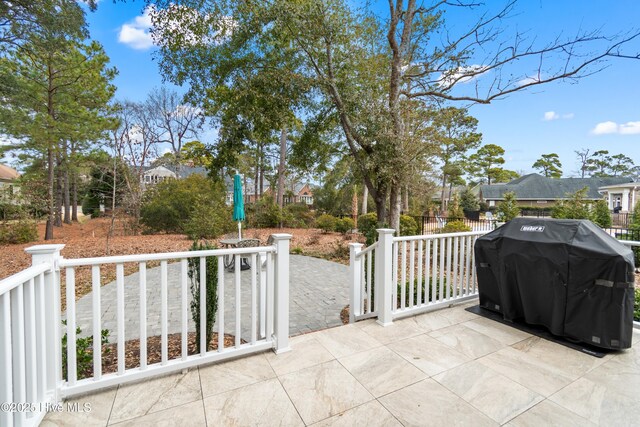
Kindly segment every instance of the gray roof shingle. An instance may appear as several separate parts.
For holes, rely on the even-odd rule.
[[[538,174],[532,173],[518,178],[506,184],[490,185],[481,185],[481,192],[482,198],[486,200],[502,200],[504,193],[512,191],[516,194],[516,199],[523,200],[527,199],[532,200],[544,200],[565,199],[569,195],[585,187],[588,187],[587,199],[599,199],[603,196],[598,193],[598,188],[604,186],[632,182],[632,178],[616,177],[607,177],[599,178],[595,177],[587,178],[547,178]]]

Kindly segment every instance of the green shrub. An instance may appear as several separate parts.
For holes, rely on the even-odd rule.
[[[354,221],[350,218],[346,217],[341,219],[336,219],[335,223],[335,227],[334,230],[339,233],[346,234],[350,232],[354,229],[355,225]]]
[[[89,194],[82,199],[82,213],[93,218],[100,216],[100,201],[95,195]]]
[[[418,231],[418,227],[416,222],[414,218],[410,216],[406,215],[400,215],[400,234],[398,235],[405,236],[412,236],[416,235]]]
[[[0,224],[0,244],[15,244],[26,243],[38,240],[37,227],[35,221],[23,220],[19,220],[15,222],[8,222]]]
[[[604,200],[599,200],[594,204],[594,209],[592,213],[592,221],[599,226],[603,228],[611,227],[612,223],[611,215],[606,201]]]
[[[284,224],[286,227],[297,228],[309,228],[315,226],[315,217],[314,212],[312,212],[306,204],[299,203],[295,204],[289,204],[284,207]]]
[[[378,228],[377,217],[376,213],[368,213],[363,215],[359,216],[358,221],[358,228],[361,233],[365,236],[366,240],[366,245],[372,245],[376,240],[377,234],[376,229]]]
[[[460,205],[465,212],[472,211],[476,211],[480,210],[480,204],[478,199],[467,186],[462,192],[460,196]]]
[[[586,199],[588,188],[585,187],[572,194],[570,194],[567,200],[561,200],[553,207],[551,216],[554,218],[563,219],[590,219],[591,217],[589,206],[590,202]]]
[[[439,233],[446,233],[463,232],[472,231],[471,227],[465,225],[463,221],[456,220],[454,221],[450,221],[443,227],[436,232]]]
[[[291,254],[299,255],[303,254],[303,249],[301,247],[297,246],[291,249]]]
[[[503,194],[504,200],[500,203],[497,209],[497,214],[498,220],[506,222],[511,220],[517,217],[520,213],[520,209],[517,204],[515,192],[507,192]]]
[[[206,260],[206,299],[205,303],[206,307],[206,324],[205,333],[206,351],[211,350],[211,342],[214,322],[216,318],[217,306],[218,263],[215,256]],[[188,259],[188,276],[190,280],[190,287],[192,298],[190,306],[193,321],[196,326],[196,345],[199,353],[201,351],[200,344],[200,286],[200,257],[193,257]],[[205,243],[194,242],[189,250],[194,251],[216,249],[216,246]]]
[[[333,216],[327,214],[323,214],[317,218],[316,223],[317,227],[324,231],[322,232],[327,232],[335,230],[338,219]]]
[[[224,204],[216,209],[212,209],[208,203],[198,198],[196,201],[189,218],[184,225],[184,230],[191,240],[210,239],[232,231],[236,228],[232,218],[232,208]]]
[[[636,321],[640,321],[640,288],[636,288],[635,291],[634,315],[634,320]]]
[[[86,337],[79,337],[82,331],[80,327],[76,327],[76,374],[78,380],[91,376],[93,368],[93,335]],[[68,340],[66,331],[62,339],[62,371],[64,380],[68,380],[67,343]],[[108,339],[109,333],[109,329],[101,329],[101,344],[104,345],[109,343]],[[102,353],[104,355],[109,353],[109,348],[105,348]],[[61,322],[66,326],[66,319]]]
[[[225,191],[222,185],[202,176],[194,174],[185,179],[177,180],[167,180],[159,183],[145,193],[141,213],[141,223],[149,230],[153,232],[161,232],[186,234],[190,232],[195,235],[202,234],[209,235],[211,231],[220,225],[216,222],[212,228],[211,224],[204,226],[204,230],[190,221],[195,212],[200,219],[209,214],[228,210],[225,201]]]
[[[279,206],[274,201],[273,197],[267,196],[263,196],[254,204],[250,205],[249,226],[257,228],[272,228],[279,227],[283,219],[283,213]]]

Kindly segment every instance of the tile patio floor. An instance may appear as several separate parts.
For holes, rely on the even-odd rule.
[[[634,331],[634,348],[598,359],[474,315],[459,306],[398,321],[385,329],[370,320],[292,338],[293,351],[279,355],[268,352],[220,364],[204,366],[184,374],[176,374],[116,388],[74,399],[92,406],[91,413],[49,413],[42,426],[202,426],[243,425],[389,426],[404,425],[437,426],[488,426],[505,424],[509,426],[580,426],[603,425],[619,426],[640,425],[640,331]]]

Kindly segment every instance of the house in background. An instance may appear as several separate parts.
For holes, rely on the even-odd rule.
[[[616,213],[626,213],[632,211],[637,202],[640,201],[640,182],[626,182],[624,183],[607,185],[600,187],[598,191],[606,198],[609,208]]]
[[[5,165],[0,164],[0,198],[11,198],[15,195],[19,193],[19,187],[17,181],[20,176],[20,174],[14,169]]]
[[[486,202],[491,206],[495,206],[504,199],[504,194],[508,192],[514,192],[519,206],[524,207],[535,207],[539,208],[552,207],[560,200],[565,200],[571,194],[585,187],[588,187],[587,200],[598,200],[603,198],[600,188],[618,188],[622,184],[628,184],[632,182],[631,178],[617,177],[563,178],[549,178],[533,173],[521,177],[505,184],[481,185],[479,194],[480,200]]]

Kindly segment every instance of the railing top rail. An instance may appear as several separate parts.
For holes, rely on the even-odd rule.
[[[149,254],[140,254],[117,256],[98,257],[90,258],[66,259],[62,258],[59,262],[59,267],[67,267],[88,266],[102,264],[115,264],[129,262],[135,262],[158,261],[174,259],[231,255],[240,255],[276,252],[276,246],[260,246],[256,247],[221,249],[196,251],[189,251],[165,253]]]
[[[459,237],[474,236],[483,235],[488,233],[493,230],[483,230],[479,231],[461,232],[449,233],[433,234],[429,234],[414,236],[404,236],[394,237],[393,240],[394,242],[407,241],[426,240],[431,239],[436,239],[452,237]]]
[[[365,249],[360,252],[359,251],[355,256],[359,258],[362,257],[368,253],[372,251],[378,246],[378,242],[376,240],[376,242],[369,246]]]
[[[0,281],[0,296],[10,291],[21,284],[29,280],[34,278],[43,273],[51,269],[52,266],[48,263],[44,263],[40,264],[34,265],[20,272],[6,278]]]

